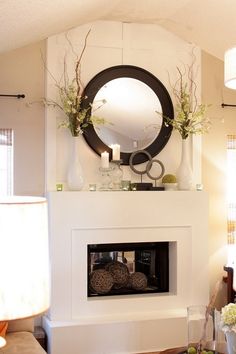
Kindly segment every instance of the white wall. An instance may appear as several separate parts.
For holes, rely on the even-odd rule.
[[[68,32],[68,36],[72,44],[75,53],[80,54],[86,33],[91,29],[86,50],[83,56],[81,77],[85,86],[99,71],[111,66],[123,64],[128,64],[141,67],[151,72],[165,85],[170,94],[172,90],[168,78],[168,72],[173,85],[177,78],[176,65],[191,64],[191,57],[192,45],[184,41],[156,25],[142,24],[131,24],[118,22],[100,21],[75,28]],[[55,108],[49,108],[47,112],[47,190],[55,190],[55,183],[62,182],[66,186],[66,174],[70,152],[70,133],[62,129],[58,130],[56,121],[60,119],[60,114]],[[74,76],[74,64],[76,59],[73,53],[64,33],[50,37],[47,42],[47,68],[58,82],[63,72],[64,57],[68,66],[68,74]],[[80,145],[80,158],[84,171],[86,184],[85,190],[89,183],[97,183],[100,179],[99,171],[100,157],[90,149],[86,142],[82,140]],[[166,173],[175,173],[180,159],[180,135],[174,131],[167,145],[158,157],[165,165]],[[195,183],[200,183],[199,143],[197,145],[193,160],[195,176]],[[47,97],[55,100],[57,93],[54,81],[49,73],[47,73]],[[196,47],[196,67],[200,67],[200,51]],[[200,70],[198,70],[198,76],[196,80],[198,88],[197,94],[200,95]],[[133,174],[132,181],[139,180],[137,176]]]
[[[44,195],[44,189],[45,142],[44,109],[42,105],[35,104],[30,107],[27,106],[27,102],[37,101],[44,96],[44,75],[43,64],[41,58],[41,52],[44,53],[45,49],[45,42],[39,42],[32,45],[17,49],[0,55],[0,93],[5,94],[16,94],[21,93],[26,95],[25,99],[7,98],[0,98],[0,128],[12,128],[14,131],[14,193],[20,195]]]

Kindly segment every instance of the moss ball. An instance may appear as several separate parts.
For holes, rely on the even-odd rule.
[[[171,174],[168,174],[164,175],[162,179],[162,183],[177,183],[177,180],[175,175]]]

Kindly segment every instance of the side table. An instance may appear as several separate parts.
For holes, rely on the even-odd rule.
[[[185,347],[180,347],[176,348],[172,348],[161,351],[152,352],[144,353],[147,354],[178,354],[184,352],[188,353],[187,352],[187,348]],[[220,352],[217,353],[226,354],[227,352],[226,345],[224,345],[226,344],[222,345],[221,350]],[[139,354],[141,354],[140,352]]]
[[[185,347],[181,347],[177,348],[167,349],[158,353],[165,354],[176,354],[181,353],[187,350],[187,348]]]
[[[186,350],[186,347],[178,347],[180,348],[175,348],[167,349],[163,351],[150,352],[144,353],[147,354],[178,354]],[[139,354],[141,354],[140,352]]]

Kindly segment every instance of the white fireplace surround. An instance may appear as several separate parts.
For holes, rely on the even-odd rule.
[[[185,345],[187,340],[186,325],[186,307],[195,304],[208,304],[208,246],[207,231],[208,209],[207,195],[203,192],[190,191],[158,192],[144,191],[146,192],[50,192],[48,196],[49,202],[49,211],[51,262],[51,311],[44,319],[44,325],[49,338],[49,350],[51,354],[105,354],[138,353]],[[87,244],[134,242],[170,241],[170,289],[168,293],[133,295],[87,298]]]

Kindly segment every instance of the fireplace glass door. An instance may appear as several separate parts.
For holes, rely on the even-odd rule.
[[[101,244],[92,244],[88,245],[88,297],[98,296],[121,295],[136,294],[169,292],[169,242],[142,242],[140,243],[123,243]]]

